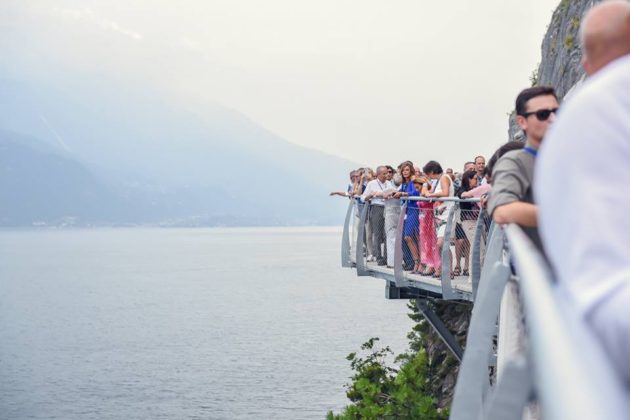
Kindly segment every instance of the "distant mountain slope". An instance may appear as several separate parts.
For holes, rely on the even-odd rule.
[[[0,225],[23,225],[35,222],[60,223],[65,218],[79,218],[87,222],[109,219],[119,215],[121,202],[118,197],[93,175],[87,168],[54,149],[31,138],[0,130],[0,208]]]
[[[236,112],[211,104],[202,104],[156,93],[150,90],[106,81],[78,80],[53,87],[4,79],[0,83],[0,128],[36,137],[56,150],[57,156],[79,162],[99,177],[102,187],[93,189],[119,205],[109,207],[107,211],[118,220],[133,220],[146,222],[204,220],[207,224],[221,220],[229,224],[341,224],[345,202],[326,198],[326,191],[343,187],[353,163],[292,144],[278,137]],[[23,193],[43,194],[33,184]],[[91,202],[83,192],[72,200]],[[124,208],[134,201],[133,209]],[[79,188],[76,183],[67,185]]]

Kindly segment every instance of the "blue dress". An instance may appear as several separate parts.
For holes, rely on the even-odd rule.
[[[419,226],[419,210],[417,201],[407,201],[407,206],[403,229],[403,237],[417,237]],[[403,183],[400,189],[401,192],[405,192],[410,196],[419,196],[420,194],[415,187],[413,182]]]

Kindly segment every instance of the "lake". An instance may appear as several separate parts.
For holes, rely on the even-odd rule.
[[[187,229],[132,228],[80,230],[0,230],[0,417],[4,419],[254,419],[323,419],[328,410],[340,411],[347,402],[344,387],[352,374],[345,356],[375,335],[399,353],[407,348],[406,334],[412,327],[405,301],[385,300],[384,281],[368,277],[358,278],[354,270],[340,268],[341,228],[237,228]]]

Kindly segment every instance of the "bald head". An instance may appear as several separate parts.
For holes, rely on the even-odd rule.
[[[582,22],[580,33],[583,51],[583,59],[582,63],[587,74],[593,74],[610,62],[625,55],[630,54],[630,3],[622,0],[611,0],[598,4],[587,12]]]

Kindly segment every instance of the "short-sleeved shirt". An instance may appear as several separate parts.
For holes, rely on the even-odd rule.
[[[534,176],[535,156],[523,149],[508,152],[498,160],[493,169],[492,176],[492,188],[488,203],[488,211],[492,215],[497,207],[519,201],[529,203],[534,203],[532,183]],[[542,250],[542,243],[539,236],[537,228],[522,226],[523,230],[540,250]]]

